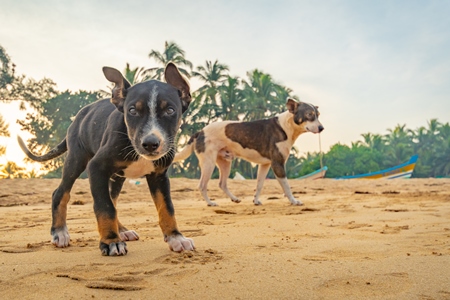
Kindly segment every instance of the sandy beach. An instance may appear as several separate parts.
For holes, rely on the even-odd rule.
[[[194,239],[197,251],[178,253],[170,252],[158,225],[157,215],[147,187],[126,182],[119,200],[118,213],[122,224],[140,233],[140,241],[128,242],[129,254],[121,257],[102,257],[98,246],[98,236],[88,180],[78,180],[73,188],[68,213],[68,224],[72,246],[62,249],[55,248],[50,242],[51,211],[50,206],[52,193],[59,183],[56,179],[17,179],[0,181],[0,282],[2,299],[180,299],[450,299],[450,179],[368,180],[341,181],[329,179],[311,181],[289,180],[294,194],[305,206],[293,207],[284,196],[276,180],[266,180],[261,198],[263,206],[254,206],[252,201],[256,180],[229,180],[230,190],[243,201],[238,204],[232,203],[218,187],[218,180],[212,180],[209,185],[209,195],[220,206],[208,208],[196,188],[199,181],[186,179],[172,179],[172,196],[179,228],[184,235]]]

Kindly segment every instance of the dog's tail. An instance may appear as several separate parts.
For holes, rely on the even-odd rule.
[[[192,153],[194,149],[196,139],[200,133],[201,132],[198,132],[193,135],[192,135],[187,144],[182,150],[175,155],[173,162],[177,162],[182,161],[188,158]]]
[[[67,146],[66,139],[65,139],[47,153],[41,156],[36,155],[34,154],[29,150],[20,136],[16,136],[19,144],[21,148],[27,156],[31,159],[35,161],[42,162],[50,160],[55,158],[61,155],[67,151]]]

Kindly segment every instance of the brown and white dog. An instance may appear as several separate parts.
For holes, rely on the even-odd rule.
[[[227,179],[230,173],[231,163],[234,158],[241,158],[259,165],[257,176],[257,186],[253,201],[255,205],[261,205],[259,198],[263,183],[271,166],[286,196],[293,205],[304,205],[301,201],[295,199],[291,191],[286,177],[285,164],[289,156],[290,150],[300,134],[307,132],[320,133],[324,128],[318,119],[319,114],[317,106],[302,102],[298,102],[292,98],[288,98],[286,103],[288,110],[272,118],[248,122],[227,121],[212,123],[199,132],[195,133],[190,139],[187,146],[180,152],[175,155],[174,162],[181,161],[189,157],[194,150],[198,158],[201,171],[199,189],[208,206],[216,206],[217,204],[211,201],[207,194],[207,185],[216,164],[220,172],[219,186],[233,202],[240,203],[239,199],[230,192],[227,187]]]

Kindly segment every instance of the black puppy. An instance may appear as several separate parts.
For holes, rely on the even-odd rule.
[[[148,81],[131,86],[118,70],[107,67],[102,68],[106,78],[115,84],[111,99],[100,100],[81,109],[68,129],[67,136],[58,146],[41,156],[36,156],[29,151],[22,140],[18,137],[19,144],[28,157],[37,161],[46,161],[59,156],[67,151],[61,183],[52,195],[52,225],[51,229],[52,243],[58,247],[65,247],[69,245],[70,238],[66,223],[67,205],[70,198],[70,192],[75,181],[83,171],[87,168],[100,237],[100,249],[103,255],[124,255],[128,252],[125,240],[138,240],[138,235],[133,231],[128,230],[117,220],[116,203],[126,177],[135,178],[145,176],[159,216],[159,223],[165,239],[172,251],[194,250],[193,240],[184,237],[178,230],[174,214],[174,209],[170,194],[170,185],[167,170],[174,157],[174,139],[180,124],[182,115],[191,101],[190,88],[188,83],[180,73],[174,64],[170,63],[165,68],[166,83],[154,80]]]

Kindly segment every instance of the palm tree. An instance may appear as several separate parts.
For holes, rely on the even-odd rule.
[[[9,137],[10,135],[8,129],[8,124],[6,123],[5,122],[1,114],[0,116],[0,136]],[[4,155],[6,151],[6,147],[0,145],[0,156]]]
[[[147,80],[151,78],[152,77],[150,73],[151,72],[146,72],[146,70],[142,67],[137,67],[133,69],[130,68],[130,64],[126,62],[126,67],[123,74],[126,79],[133,85]]]
[[[15,163],[11,161],[8,161],[6,165],[2,165],[0,171],[0,178],[6,179],[21,178],[25,176],[25,168],[19,166]]]
[[[5,124],[5,120],[4,120],[2,115],[0,115],[0,136],[2,136],[9,137],[10,135],[8,129],[9,126],[6,122]]]
[[[170,61],[177,65],[181,73],[188,77],[189,77],[189,72],[185,70],[182,66],[187,66],[192,70],[193,66],[191,62],[185,59],[185,51],[179,46],[174,42],[167,42],[166,40],[164,50],[161,54],[158,50],[152,50],[149,55],[149,58],[153,58],[158,64],[162,65],[162,67],[158,67],[152,68],[145,70],[146,73],[153,74],[152,78],[155,79],[162,80],[163,78],[165,67]]]
[[[433,136],[437,136],[435,135],[439,134],[439,130],[442,124],[436,119],[432,119],[427,122],[428,126],[428,132]]]
[[[417,163],[414,173],[416,177],[425,177],[434,176],[435,168],[431,167],[435,164],[435,160],[440,151],[439,149],[442,141],[440,133],[440,129],[442,124],[437,121],[437,119],[432,119],[427,122],[428,127],[420,126],[416,131],[411,130],[413,147],[414,151],[412,152],[419,154],[420,159]]]
[[[42,177],[34,170],[33,170],[29,171],[30,172],[24,174],[24,178],[37,178]]]
[[[218,90],[221,104],[218,108],[218,112],[221,120],[238,120],[240,115],[244,115],[244,104],[243,102],[244,98],[243,93],[239,86],[240,82],[239,77],[234,77],[228,76],[221,86],[218,87]]]
[[[445,139],[440,146],[440,150],[437,154],[433,162],[434,167],[433,174],[435,176],[449,176],[450,174],[450,138]]]
[[[437,128],[438,132],[437,141],[435,145],[434,157],[432,161],[433,167],[434,165],[433,172],[434,176],[450,176],[450,125],[448,122],[444,124],[440,124]],[[432,127],[430,124],[432,122],[429,122],[429,128]]]
[[[221,86],[228,76],[225,74],[228,70],[228,66],[220,63],[216,60],[213,64],[211,61],[206,61],[205,66],[198,66],[196,71],[192,72],[192,76],[197,78],[204,82],[204,85],[199,88],[194,94],[196,104],[199,106],[200,110],[197,114],[207,118],[206,124],[209,124],[213,120],[217,120],[220,116],[220,112],[219,114],[221,103],[218,96],[219,94],[218,86]]]
[[[384,141],[383,136],[382,136],[378,134],[367,133],[365,134],[361,134],[361,135],[363,138],[363,145],[373,150],[380,151],[382,151],[384,146]]]
[[[244,87],[243,92],[245,96],[245,101],[247,109],[244,116],[244,120],[253,120],[262,119],[266,117],[272,116],[284,110],[285,106],[286,97],[292,91],[273,82],[271,75],[266,74],[256,69],[247,73],[248,81],[243,81]]]
[[[3,90],[4,89],[10,84],[11,84],[14,79],[15,65],[11,62],[10,58],[3,47],[0,44],[0,94],[2,94]]]
[[[402,125],[398,124],[394,129],[388,129],[389,134],[385,135],[387,148],[386,150],[387,158],[387,162],[392,165],[397,165],[408,160],[413,153],[413,149],[411,148],[413,138],[410,130],[406,130],[406,124]]]

